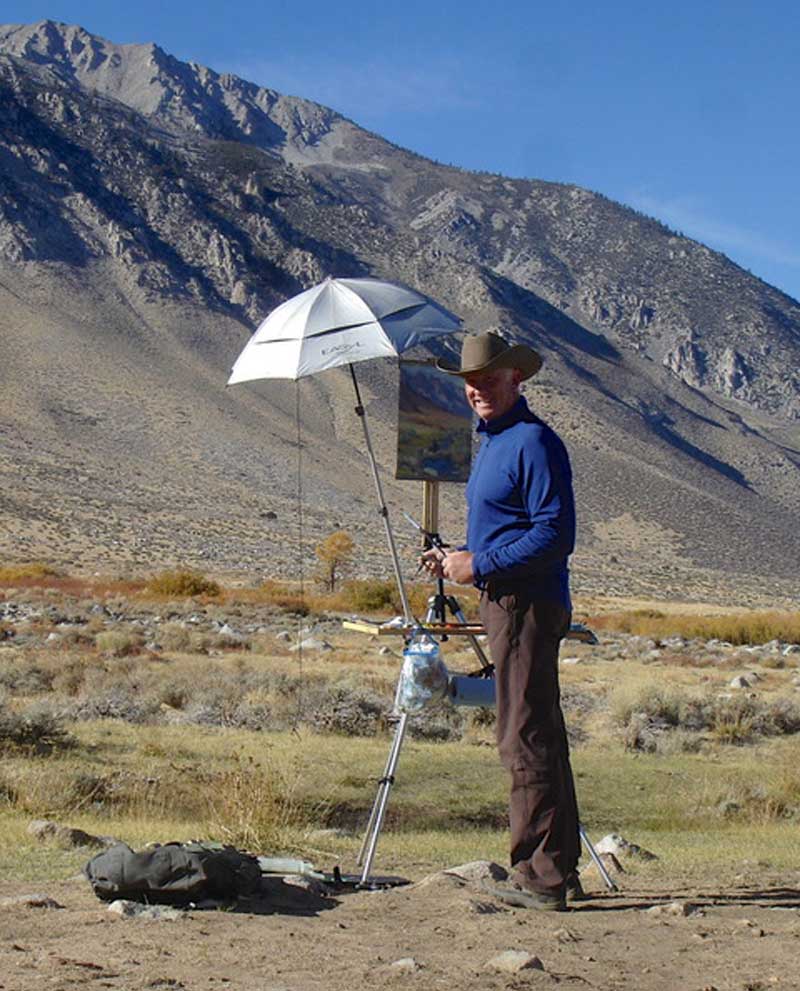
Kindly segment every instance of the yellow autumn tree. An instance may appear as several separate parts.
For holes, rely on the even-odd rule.
[[[334,592],[338,581],[351,564],[355,545],[351,536],[345,530],[336,530],[318,544],[315,550],[316,555],[319,560],[318,575],[320,580],[329,592]]]

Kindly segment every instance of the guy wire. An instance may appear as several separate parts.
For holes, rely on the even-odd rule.
[[[302,625],[304,619],[302,607],[305,603],[304,570],[303,562],[304,548],[303,489],[302,480],[302,437],[300,411],[300,380],[295,379],[295,416],[297,459],[296,499],[297,507],[297,539],[298,545],[297,564],[299,576],[300,607],[297,613],[297,636],[296,649],[298,664],[298,685],[296,695],[296,705],[292,728],[292,733],[297,733],[297,728],[302,714],[303,700],[304,674],[303,670]]]

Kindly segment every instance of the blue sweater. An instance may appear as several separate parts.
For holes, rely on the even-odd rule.
[[[483,437],[466,490],[468,508],[467,529],[467,547],[472,552],[475,583],[482,588],[490,581],[502,587],[522,584],[534,590],[537,596],[570,604],[567,561],[575,543],[575,514],[570,463],[563,443],[554,431],[530,411],[524,398],[520,397],[511,410],[497,419],[479,422],[478,431]]]

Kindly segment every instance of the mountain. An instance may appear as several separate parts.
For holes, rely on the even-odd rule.
[[[328,275],[388,277],[412,284],[461,314],[472,329],[496,326],[543,352],[546,366],[527,388],[530,402],[563,435],[573,458],[581,528],[574,570],[578,591],[785,601],[796,593],[800,543],[800,304],[704,246],[598,194],[574,186],[469,172],[431,162],[369,133],[330,109],[174,58],[155,45],[114,45],[77,27],[47,22],[0,27],[0,555],[13,559],[40,557],[77,569],[143,570],[180,562],[243,575],[308,572],[314,544],[336,525],[352,530],[362,552],[361,570],[377,574],[388,567],[348,377],[338,370],[304,381],[224,389],[229,368],[257,322],[277,303]],[[372,361],[359,368],[390,505],[417,512],[419,484],[393,482],[396,367]],[[463,490],[444,485],[442,528],[455,541],[463,530]],[[417,536],[398,525],[408,560]]]

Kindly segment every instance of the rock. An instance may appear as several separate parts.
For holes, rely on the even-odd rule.
[[[290,649],[293,653],[302,650],[306,650],[329,651],[334,649],[329,642],[313,637],[308,637],[294,645]]]
[[[685,917],[696,914],[702,914],[700,907],[693,903],[675,900],[668,903],[660,904],[645,910],[646,914],[656,916],[662,916]]]
[[[508,909],[502,906],[496,904],[475,899],[471,899],[469,903],[469,911],[473,914],[485,915],[492,914],[496,914],[509,911]]]
[[[568,657],[560,658],[560,664],[568,666],[578,664],[581,662],[581,658],[573,656]]]
[[[544,970],[543,964],[539,957],[525,951],[515,950],[507,950],[493,957],[486,962],[485,969],[501,973],[508,973],[513,974],[532,969],[539,970]]]
[[[64,906],[48,896],[41,894],[24,895],[12,896],[0,898],[0,908],[15,908],[28,907],[52,909],[64,909]]]
[[[186,914],[184,910],[170,906],[162,905],[146,905],[138,902],[118,899],[108,904],[108,911],[124,918],[139,918],[154,921],[175,921],[185,918]]]
[[[283,877],[283,883],[292,887],[301,889],[319,897],[329,897],[330,893],[329,890],[324,883],[317,879],[300,874],[288,875]]]
[[[508,876],[508,872],[498,864],[488,861],[474,861],[446,869],[442,873],[450,876],[454,876],[471,883],[476,883],[488,880],[497,881],[505,881]]]
[[[43,842],[53,841],[65,847],[79,847],[83,846],[105,848],[112,846],[118,842],[115,838],[107,836],[96,836],[79,829],[70,827],[48,820],[33,820],[28,824],[27,832]]]
[[[598,853],[599,858],[606,870],[610,875],[626,873],[622,865],[616,856],[612,853]],[[580,872],[583,875],[594,873],[600,876],[600,873],[593,860]]]
[[[288,631],[282,630],[275,634],[275,639],[282,642],[290,642],[292,639],[291,635]]]
[[[393,975],[405,975],[415,973],[421,969],[421,965],[412,957],[407,957],[398,959],[387,966],[387,971]]]
[[[751,679],[749,675],[737,675],[729,682],[729,687],[741,689],[750,688],[754,682]]]
[[[627,840],[618,834],[613,833],[605,836],[595,845],[595,849],[598,854],[608,853],[612,854],[616,857],[621,856],[632,856],[644,860],[653,860],[658,859],[656,855]]]
[[[577,942],[581,938],[567,928],[558,928],[553,934],[555,939],[560,943],[564,944]]]

